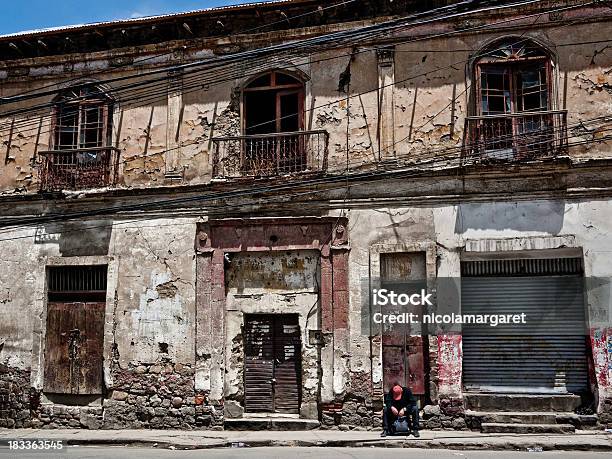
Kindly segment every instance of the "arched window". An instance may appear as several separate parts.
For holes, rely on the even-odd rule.
[[[66,189],[78,189],[104,187],[114,184],[116,177],[118,158],[116,150],[111,145],[112,121],[112,99],[96,85],[87,85],[63,90],[54,101],[53,114],[53,126],[51,136],[51,151],[41,152],[43,163],[41,182],[41,188],[46,191]]]
[[[274,71],[257,77],[243,89],[243,125],[245,134],[244,153],[242,164],[242,175],[265,176],[301,172],[308,168],[307,137],[300,133],[303,129],[304,84],[290,74]]]
[[[516,38],[496,43],[483,50],[482,56],[477,63],[477,73],[478,101],[481,114],[490,115],[542,111],[551,110],[551,61],[545,50],[529,41]]]
[[[489,45],[478,53],[474,62],[475,116],[469,117],[465,127],[468,138],[468,149],[474,154],[489,159],[515,160],[538,157],[555,153],[563,144],[565,137],[565,111],[553,111],[553,69],[551,57],[547,50],[531,40],[520,37],[513,37],[499,40]]]
[[[290,74],[274,71],[265,74],[254,79],[244,89],[244,129],[246,135],[295,132],[303,129],[304,84]]]
[[[258,75],[244,85],[242,89],[241,114],[242,136],[213,137],[212,165],[214,177],[265,177],[301,173],[319,173],[327,169],[327,162],[329,135],[325,130],[305,130],[304,114],[305,86],[304,81],[288,72],[275,70]]]
[[[55,123],[53,144],[54,150],[97,148],[108,146],[111,130],[111,119],[109,115],[112,101],[100,88],[92,86],[65,90],[57,97],[55,105]]]

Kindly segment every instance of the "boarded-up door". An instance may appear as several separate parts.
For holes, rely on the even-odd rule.
[[[105,303],[100,302],[76,303],[48,302],[45,353],[44,391],[49,393],[70,394],[101,394],[103,385],[103,361],[102,352],[103,348],[104,316]]]
[[[245,319],[245,411],[250,412],[264,412],[299,413],[299,409],[301,390],[301,347],[300,332],[297,315],[248,315]]]
[[[382,351],[385,392],[396,382],[410,388],[415,395],[425,395],[425,382],[423,337],[421,333],[420,327],[412,327],[412,331],[403,325],[391,326],[387,325],[383,332],[383,342]],[[393,253],[381,254],[381,287],[398,293],[413,292],[419,292],[421,288],[426,288],[426,274],[425,253]],[[401,310],[385,312],[412,312],[416,314],[422,314],[421,308],[410,306]]]

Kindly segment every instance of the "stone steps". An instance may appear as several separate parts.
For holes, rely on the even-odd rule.
[[[466,409],[483,412],[550,412],[573,413],[575,409],[581,405],[581,397],[573,394],[501,394],[479,393],[465,393],[464,398]]]
[[[570,424],[528,424],[506,423],[490,423],[482,423],[481,430],[484,433],[502,433],[525,434],[556,434],[575,433],[575,427]]]
[[[477,420],[479,425],[483,423],[509,423],[532,424],[557,424],[556,413],[552,412],[483,412],[467,410],[465,414],[466,422],[469,420],[473,422]]]
[[[298,431],[304,431],[318,428],[321,423],[317,420],[307,419],[285,418],[266,417],[258,418],[244,418],[226,419],[224,422],[224,429],[229,430],[255,430]]]
[[[597,427],[597,415],[579,415],[570,412],[566,413],[554,412],[508,412],[502,411],[482,412],[467,410],[465,413],[466,424],[472,429],[479,430],[484,423],[519,424],[560,424],[573,425],[576,429],[586,430]]]
[[[597,427],[597,415],[578,415],[573,412],[582,404],[581,396],[572,394],[503,394],[481,393],[465,393],[464,400],[466,408],[465,419],[468,428],[486,433],[570,433],[578,429],[592,429]]]

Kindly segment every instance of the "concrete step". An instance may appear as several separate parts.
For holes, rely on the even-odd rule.
[[[481,431],[484,433],[502,433],[525,434],[543,434],[548,433],[553,434],[572,433],[576,432],[574,426],[570,424],[525,424],[503,423],[482,423]]]
[[[226,419],[224,422],[224,429],[229,430],[265,430],[288,431],[303,431],[315,429],[320,426],[319,420],[287,418],[264,417],[262,418],[246,418]]]
[[[467,410],[465,414],[466,422],[471,421],[479,423],[477,424],[488,423],[506,423],[529,424],[557,424],[556,415],[554,412],[484,412]]]
[[[569,394],[550,395],[546,394],[502,394],[480,393],[464,393],[465,408],[475,411],[489,412],[493,411],[520,412],[558,412],[571,413],[581,405],[581,397],[577,395]]]
[[[585,430],[589,430],[598,429],[597,422],[598,424],[598,417],[596,414],[590,415],[580,415],[573,413],[557,413],[556,420],[558,424],[569,424],[574,425],[576,429]]]
[[[576,429],[587,430],[597,428],[597,415],[578,415],[574,413],[550,412],[511,412],[497,411],[485,412],[466,410],[465,415],[465,421],[469,428],[473,430],[480,430],[483,423],[530,424],[572,424]]]

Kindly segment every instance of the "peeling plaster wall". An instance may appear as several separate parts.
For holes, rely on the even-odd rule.
[[[63,402],[54,402],[41,393],[44,379],[43,370],[46,317],[46,265],[69,265],[108,264],[104,350],[105,385],[107,389],[121,388],[126,378],[124,372],[141,365],[176,365],[176,374],[189,377],[189,368],[194,362],[195,267],[193,241],[195,222],[189,219],[157,219],[139,224],[103,221],[91,221],[80,224],[59,224],[12,232],[12,239],[1,242],[3,268],[0,275],[3,297],[0,307],[0,363],[5,369],[0,377],[3,383],[16,377],[27,378],[30,389],[20,386],[29,397],[27,418],[20,418],[20,426],[56,426],[98,428],[102,426],[100,401],[87,408],[60,409]],[[171,397],[191,397],[190,407],[194,405],[193,376],[192,372],[186,387],[178,384]],[[156,425],[163,426],[172,425],[173,420]]]
[[[193,235],[195,231],[195,223],[187,219],[159,219],[152,225],[116,230],[114,241],[116,250],[121,254],[118,259],[120,277],[117,285],[116,332],[118,365],[123,367],[130,363],[152,363],[165,358],[179,363],[191,363],[195,361],[193,342],[194,338],[195,284],[195,266],[193,244]]]
[[[167,96],[162,92],[153,96],[142,93],[143,104],[117,94],[113,126],[113,141],[121,152],[119,184],[126,187],[207,183],[211,177],[211,137],[241,134],[240,107],[240,88],[255,71],[237,63],[227,70],[227,74],[244,76],[223,82],[193,88],[193,76],[184,76],[180,83],[187,86],[183,93],[178,125],[167,125]],[[503,32],[496,32],[396,44],[394,53],[393,122],[396,155],[404,159],[430,156],[441,149],[460,146],[463,138],[464,120],[474,102],[469,57]],[[346,168],[348,145],[350,167],[366,166],[380,157],[379,98],[383,89],[379,87],[376,52],[358,47],[315,53],[308,61],[294,57],[281,62],[262,63],[261,69],[280,67],[301,72],[306,78],[305,123],[306,129],[326,129],[330,134],[329,169],[338,171]],[[612,49],[604,44],[572,44],[592,41],[592,36],[606,36],[612,34],[612,24],[594,23],[511,30],[504,34],[534,38],[550,48],[555,57],[553,101],[556,109],[568,108],[568,125],[576,125],[579,121],[609,114],[611,107]],[[39,167],[38,152],[49,148],[50,136],[49,113],[44,111],[31,118],[16,117],[11,130],[12,119],[1,119],[5,165],[0,166],[0,189],[4,193],[37,192]],[[30,77],[7,77],[0,83],[0,95],[7,96],[53,83],[65,86],[68,79],[79,78],[87,66],[67,66],[58,71],[60,67],[30,63]],[[576,146],[570,153],[573,158],[608,157],[610,148],[606,143]],[[578,139],[587,140],[601,138],[606,132],[590,132],[582,125],[568,131]],[[184,52],[156,64],[183,63],[202,57],[202,53]],[[104,74],[105,79],[144,71],[118,68]],[[178,178],[165,178],[171,158],[176,158]],[[98,59],[95,63],[102,68],[113,59]],[[113,83],[108,89],[111,96],[120,83]],[[399,40],[410,41],[410,35],[402,35]],[[49,103],[50,97],[36,102]],[[24,103],[13,108],[18,109],[28,106]],[[163,153],[168,148],[173,148],[170,154]]]
[[[361,360],[360,353],[354,351],[367,345],[367,340],[359,331],[360,307],[365,301],[360,285],[372,262],[368,249],[373,244],[389,244],[399,251],[414,251],[413,243],[422,244],[428,241],[436,244],[437,269],[437,277],[458,277],[460,273],[460,255],[469,241],[481,241],[484,248],[486,241],[497,241],[498,251],[538,250],[540,254],[561,247],[574,247],[584,252],[586,276],[609,277],[612,273],[612,262],[608,259],[612,246],[609,236],[612,230],[609,216],[612,209],[610,200],[586,201],[556,201],[540,200],[524,202],[490,202],[450,206],[364,210],[353,210],[349,212],[351,239],[351,298],[352,348],[351,371],[357,373],[367,369],[368,360]],[[461,396],[461,357],[460,342],[450,342],[439,337],[440,351],[438,362],[440,375],[437,389],[441,402],[445,399],[454,400]],[[594,348],[595,370],[599,386],[597,392],[600,412],[608,409],[612,388],[610,384],[612,358],[603,348]],[[593,319],[607,318],[608,327],[612,311],[609,296],[604,304],[590,293],[588,314]],[[380,356],[372,355],[372,380],[375,385],[381,379]],[[601,338],[611,333],[605,326],[595,334]]]
[[[2,242],[3,261],[13,267],[2,271],[3,301],[0,305],[2,317],[0,362],[12,371],[30,374],[34,396],[42,390],[42,359],[45,319],[44,267],[48,264],[92,263],[105,259],[110,266],[105,345],[110,400],[105,401],[107,426],[211,426],[219,422],[219,415],[197,402],[194,380],[195,267],[193,241],[197,222],[188,218],[146,221],[139,224],[114,222],[110,236],[102,236],[102,222],[88,222],[89,230],[60,227],[21,231],[23,238]],[[346,424],[368,427],[377,424],[376,389],[382,378],[380,355],[370,353],[370,339],[361,333],[362,280],[369,278],[375,253],[371,247],[384,247],[390,251],[435,251],[434,269],[438,276],[458,276],[460,253],[466,247],[496,246],[506,250],[550,250],[560,246],[575,247],[584,252],[586,276],[612,276],[610,231],[611,200],[594,200],[549,200],[466,203],[453,205],[399,207],[347,211],[351,248],[349,259],[349,354],[345,373],[335,375],[347,381],[343,395],[346,408],[341,414],[323,414],[327,426]],[[318,262],[316,253],[296,252],[291,253],[234,253],[226,270],[227,303],[224,386],[228,416],[241,416],[242,391],[241,330],[245,313],[299,313],[303,340],[304,386],[303,417],[317,417],[318,367],[329,368],[331,361],[321,361],[317,346],[309,346],[307,330],[318,328]],[[436,340],[429,345],[439,347],[437,357],[428,359],[439,367],[430,374],[429,393],[457,429],[463,425],[455,419],[461,416],[460,343]],[[49,419],[50,424],[65,425],[54,417],[66,415],[65,424],[100,426],[97,410],[90,413],[54,411],[44,396],[30,411],[34,419]],[[593,347],[600,411],[605,421],[611,395],[610,357],[604,345]],[[74,240],[99,241],[81,246],[85,252],[74,254]],[[602,329],[595,337],[599,343],[610,339],[610,330]],[[144,413],[136,420],[128,418],[133,410]],[[441,420],[433,414],[428,420],[433,427]],[[16,316],[13,311],[28,311]]]
[[[342,215],[348,217],[350,235],[348,345],[333,350],[323,362],[317,347],[308,344],[307,330],[319,328],[317,256],[305,251],[294,256],[303,262],[299,270],[278,270],[287,254],[235,254],[227,272],[226,335],[223,352],[226,366],[214,374],[226,395],[226,408],[208,405],[194,385],[195,351],[195,218],[152,217],[139,223],[104,220],[40,226],[9,233],[13,240],[0,240],[0,402],[5,404],[4,394],[25,394],[12,389],[30,379],[29,401],[10,405],[19,421],[7,426],[138,427],[211,427],[222,423],[222,416],[239,417],[243,400],[241,327],[246,312],[299,312],[303,346],[304,390],[303,417],[320,417],[325,427],[344,425],[367,427],[378,424],[382,367],[379,343],[361,333],[362,280],[369,280],[378,253],[373,248],[434,253],[435,262],[428,265],[438,277],[459,276],[461,253],[468,246],[542,251],[564,246],[583,250],[586,276],[612,276],[612,201],[603,195],[576,199],[525,200],[524,194],[579,188],[584,177],[591,186],[608,185],[605,175],[592,171],[558,174],[550,171],[535,179],[518,175],[506,181],[451,178],[389,181],[351,187],[350,194],[365,199]],[[211,176],[212,137],[241,134],[240,89],[254,70],[239,64],[242,77],[183,93],[179,125],[168,126],[167,96],[139,107],[118,98],[113,121],[113,140],[121,151],[119,186],[133,188],[209,183]],[[45,265],[91,262],[109,263],[109,284],[105,330],[105,402],[94,407],[66,409],[41,395],[46,310]],[[473,101],[471,74],[465,70],[471,54],[502,33],[483,33],[399,44],[394,49],[393,127],[397,155],[410,159],[431,155],[433,150],[460,146],[464,123]],[[380,124],[378,61],[374,52],[345,48],[313,55],[307,64],[292,58],[280,65],[301,72],[306,79],[305,128],[329,131],[330,170],[338,172],[349,166],[365,167],[379,158]],[[568,108],[568,124],[611,113],[612,48],[599,44],[570,44],[612,35],[612,24],[596,23],[509,30],[512,35],[533,37],[550,46],[555,56],[555,108]],[[49,120],[21,120],[0,119],[4,163],[0,167],[1,193],[35,193],[38,188],[38,152],[49,148]],[[437,408],[430,409],[426,426],[462,428],[461,341],[443,338],[429,338],[429,396]],[[5,96],[82,76],[93,67],[108,70],[113,56],[84,65],[31,65],[29,77],[13,74],[0,82],[0,95]],[[598,404],[602,423],[612,422],[612,357],[609,353],[612,330],[603,328],[592,333]],[[316,406],[321,384],[318,368],[333,368],[334,380],[322,389],[344,403],[344,410]],[[610,158],[609,142],[574,148],[569,152],[572,159]],[[167,178],[169,157],[163,153],[175,133],[180,178]],[[150,66],[188,61],[211,54],[210,49],[171,57]],[[428,203],[427,199],[445,194],[466,196],[462,204]],[[51,200],[22,206],[19,211],[39,214],[52,207]],[[314,207],[283,210],[294,215],[339,213]],[[577,127],[569,131],[585,139],[598,138],[605,134]],[[337,203],[347,199],[346,189],[328,194]],[[611,307],[591,297],[590,312]],[[116,69],[104,74],[109,78],[128,75],[128,69]],[[486,200],[471,200],[470,193],[487,193]],[[523,192],[523,200],[512,201],[509,194]],[[101,409],[106,410],[106,425],[101,421]],[[391,204],[376,204],[375,199],[388,200]]]

